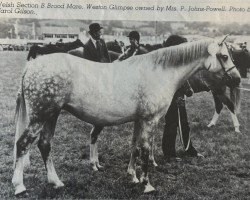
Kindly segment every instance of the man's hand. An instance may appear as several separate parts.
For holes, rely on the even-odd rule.
[[[124,55],[125,54],[122,54],[116,59],[120,61],[123,59]]]

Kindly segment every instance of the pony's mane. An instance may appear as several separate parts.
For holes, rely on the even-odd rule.
[[[190,63],[191,62],[195,60],[209,55],[208,50],[207,52],[208,45],[212,43],[214,41],[210,39],[208,40],[197,41],[193,42],[180,44],[180,45],[163,48],[152,52],[145,55],[137,56],[135,56],[130,59],[127,60],[132,63],[137,62],[145,62],[152,63],[152,59],[155,65],[160,65],[164,67],[168,65],[169,66],[177,66]]]

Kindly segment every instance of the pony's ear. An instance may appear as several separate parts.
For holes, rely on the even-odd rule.
[[[217,44],[220,46],[222,46],[223,43],[230,34],[227,34],[227,35],[222,38],[222,40]]]
[[[211,56],[215,56],[216,54],[219,50],[219,45],[216,43],[211,43],[208,47],[208,52]]]

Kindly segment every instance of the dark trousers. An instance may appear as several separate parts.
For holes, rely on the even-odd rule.
[[[179,93],[178,91],[177,91],[174,96],[168,111],[165,117],[165,124],[163,137],[162,142],[162,149],[165,157],[168,159],[172,157],[176,157],[176,152],[175,145],[176,141],[177,129],[179,126],[179,120],[178,113],[181,115],[180,116],[180,123],[181,125],[183,146],[186,151],[185,152],[189,153],[192,155],[197,155],[197,152],[192,145],[192,143],[190,139],[190,129],[188,121],[186,109],[185,104],[184,95]],[[179,109],[179,113],[178,111],[178,107]]]

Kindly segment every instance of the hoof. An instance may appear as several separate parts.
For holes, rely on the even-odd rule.
[[[132,176],[132,183],[139,183],[140,182],[138,178],[137,179],[135,170],[129,168],[127,171],[128,174]]]
[[[94,171],[98,171],[97,165],[95,163],[91,163],[92,170]]]
[[[98,168],[95,166],[92,167],[93,171],[98,171]]]
[[[209,128],[215,126],[215,124],[213,123],[211,123],[206,126]]]
[[[136,171],[130,168],[128,168],[127,173],[131,175],[133,175],[135,172]]]
[[[93,171],[100,171],[98,170],[102,171],[104,167],[99,164],[100,163],[91,163],[91,164]]]
[[[150,165],[151,163],[154,167],[158,167],[158,165],[155,161],[153,157],[150,157],[149,159]]]
[[[153,166],[156,167],[158,167],[158,164],[155,162],[153,162]]]
[[[138,178],[135,176],[134,176],[132,180],[133,181],[131,182],[136,184],[140,182]]]
[[[145,188],[144,193],[148,193],[147,194],[155,191],[155,189],[152,185],[148,184],[145,186]]]
[[[235,132],[237,133],[241,133],[238,127],[235,127]]]
[[[104,171],[104,167],[102,166],[98,163],[99,164],[96,164],[98,171]]]
[[[103,169],[104,167],[98,163],[96,165],[98,169]]]
[[[26,189],[24,185],[23,184],[18,186],[15,188],[15,194],[16,196],[25,194],[26,193]]]
[[[64,187],[64,183],[60,181],[61,182],[59,182],[53,186],[54,189],[58,189],[59,188]]]

